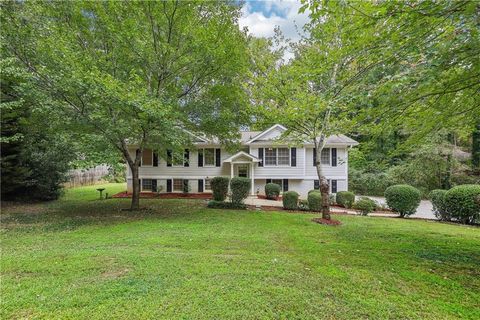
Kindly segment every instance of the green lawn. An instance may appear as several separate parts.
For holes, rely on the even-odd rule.
[[[136,319],[140,318],[227,319],[309,319],[313,318],[342,319],[364,318],[373,319],[411,319],[480,318],[480,228],[415,220],[348,216],[334,216],[344,223],[338,227],[324,226],[310,222],[315,215],[249,211],[227,211],[206,209],[203,201],[183,200],[141,200],[148,209],[137,214],[119,209],[128,207],[129,199],[97,200],[96,186],[69,190],[63,200],[41,205],[30,205],[4,208],[2,213],[1,304],[0,318]],[[106,185],[109,194],[124,190],[125,185]]]

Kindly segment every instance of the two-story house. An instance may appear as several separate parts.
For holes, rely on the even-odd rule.
[[[305,199],[309,190],[320,187],[315,166],[315,155],[313,143],[304,143],[295,147],[280,143],[278,137],[287,129],[281,125],[277,124],[264,131],[247,131],[241,132],[241,140],[242,150],[232,154],[227,152],[220,144],[196,137],[195,149],[185,149],[184,155],[175,155],[168,151],[164,158],[160,157],[149,149],[144,150],[139,174],[142,192],[184,192],[185,188],[194,193],[211,192],[210,179],[216,176],[243,177],[250,178],[252,182],[251,194],[264,194],[265,184],[271,182],[279,184],[283,191],[293,190],[298,192]],[[347,190],[348,186],[348,149],[359,143],[343,135],[335,135],[328,138],[320,159],[324,174],[328,180],[332,193]],[[131,171],[127,170],[127,186],[128,192],[132,192],[132,178]],[[136,150],[133,145],[129,150],[133,158]]]

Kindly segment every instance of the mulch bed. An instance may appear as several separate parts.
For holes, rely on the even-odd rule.
[[[340,221],[332,219],[330,220],[325,219],[321,218],[315,218],[311,220],[313,221],[313,222],[325,225],[330,225],[335,226],[343,224]]]
[[[160,193],[160,194],[148,192],[140,192],[140,198],[144,198],[167,199],[212,199],[212,195],[207,193]],[[133,193],[121,192],[111,196],[114,198],[131,198]]]

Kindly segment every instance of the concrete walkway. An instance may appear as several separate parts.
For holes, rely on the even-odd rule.
[[[409,217],[414,218],[419,218],[424,219],[437,220],[436,219],[433,213],[432,206],[431,202],[426,200],[422,200],[418,208],[416,213]],[[248,205],[259,206],[263,206],[282,207],[282,201],[262,199],[260,199],[255,196],[252,196],[247,198],[244,202]],[[355,210],[333,207],[331,209],[332,212],[345,212],[349,214],[357,215],[359,214]],[[371,213],[370,216],[396,217],[398,216],[398,214],[392,213]],[[386,205],[385,198],[381,197],[377,197],[367,196],[376,201],[381,205]],[[356,196],[357,199],[362,196]]]

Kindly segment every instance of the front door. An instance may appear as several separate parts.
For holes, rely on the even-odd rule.
[[[238,177],[243,177],[247,178],[249,173],[249,165],[247,164],[242,164],[237,166],[238,170],[237,168],[238,172]]]

